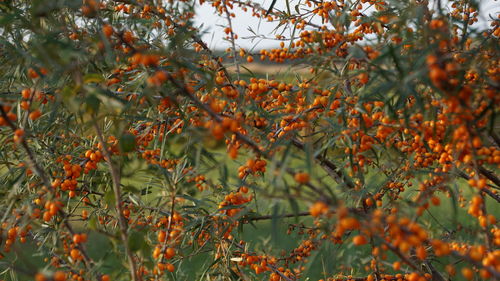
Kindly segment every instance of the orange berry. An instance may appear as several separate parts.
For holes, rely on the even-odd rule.
[[[373,204],[373,200],[370,198],[366,198],[365,201],[366,206],[371,207]]]
[[[401,262],[397,261],[393,263],[393,269],[397,271],[399,271],[401,267]]]
[[[36,120],[37,119],[42,115],[40,111],[40,110],[37,109],[35,110],[29,114],[29,118],[32,120]]]
[[[482,280],[486,280],[488,279],[492,277],[490,276],[492,276],[490,272],[483,268],[484,269],[480,269],[479,273],[482,278],[484,279]]]
[[[73,249],[70,251],[70,255],[73,260],[75,260],[75,261],[80,259],[81,258],[81,254],[79,250],[77,249]]]
[[[170,259],[175,256],[175,255],[176,252],[174,248],[170,248],[170,247],[166,249],[165,256],[166,259]]]
[[[482,178],[477,181],[477,186],[475,186],[479,189],[482,189],[486,187],[487,183],[486,179]]]
[[[436,64],[438,62],[438,58],[434,55],[428,55],[426,59],[427,66],[428,64],[429,66],[432,65]]]
[[[73,237],[73,243],[78,244],[82,242],[81,236],[78,234],[74,234]]]
[[[413,273],[410,274],[407,279],[409,281],[419,281],[420,277],[418,273],[413,272]]]
[[[422,246],[420,246],[416,248],[416,255],[419,259],[424,260],[427,256],[427,254],[425,248]]]
[[[130,210],[128,209],[124,209],[122,212],[124,217],[127,218],[130,216]]]
[[[231,146],[229,149],[228,153],[230,158],[232,159],[236,159],[238,155],[238,150],[235,146]]]
[[[28,89],[23,89],[21,92],[22,98],[25,99],[30,99],[31,95],[31,89],[27,88]]]
[[[437,206],[440,205],[440,199],[438,197],[434,196],[432,198],[431,196],[431,201],[433,205]]]
[[[46,281],[47,279],[45,275],[41,273],[37,273],[35,276],[35,281]]]
[[[472,271],[473,270],[467,267],[463,267],[465,268],[462,268],[461,272],[465,279],[470,280],[472,280],[474,276],[474,272]]]
[[[161,248],[158,246],[156,246],[153,252],[153,257],[156,259],[160,257],[161,252]]]
[[[304,172],[300,173],[296,173],[294,177],[295,181],[301,184],[305,184],[309,182],[310,178],[309,174]]]
[[[33,79],[36,78],[40,77],[39,76],[38,72],[35,69],[31,68],[29,69],[28,70],[28,76]]]
[[[29,108],[29,102],[27,101],[21,101],[20,105],[21,109],[26,110],[30,109]]]
[[[13,237],[14,239],[17,234],[17,232],[16,228],[12,227],[14,228],[10,228],[8,231],[8,237],[12,239]]]
[[[351,217],[347,217],[340,220],[340,226],[344,228],[345,229],[358,229],[360,228],[360,224],[359,221],[355,218]]]
[[[357,246],[368,244],[366,243],[368,242],[365,236],[362,235],[358,235],[354,237],[353,240],[354,245],[358,245]]]
[[[328,212],[328,207],[326,203],[319,201],[315,203],[310,207],[309,211],[311,215],[311,216],[316,217],[322,214],[324,214]]]
[[[50,221],[52,217],[53,216],[49,213],[51,212],[45,211],[43,215],[43,220],[46,222]]]
[[[83,220],[84,218],[84,220],[88,218],[88,211],[84,210],[82,210],[81,214]]]
[[[225,81],[225,79],[223,77],[219,76],[218,75],[215,79],[215,82],[220,85],[224,83]]]
[[[454,276],[456,273],[455,267],[454,266],[449,264],[449,265],[446,266],[445,269],[447,273],[451,276]]]
[[[160,243],[161,243],[165,242],[166,238],[166,232],[162,230],[160,230],[157,235],[157,238]]]
[[[174,272],[175,268],[175,266],[173,264],[169,263],[166,264],[166,269],[170,272]]]
[[[67,280],[67,276],[65,272],[60,271],[56,271],[53,277],[54,281],[65,281]]]
[[[368,73],[364,72],[360,74],[359,73],[358,78],[361,84],[363,84],[363,85],[368,83],[369,79]]]
[[[475,148],[480,148],[482,146],[482,142],[480,138],[476,136],[476,137],[473,138],[472,143]]]
[[[446,72],[442,69],[436,66],[430,68],[429,76],[433,83],[437,86],[439,86],[441,82],[442,82],[448,79]]]
[[[105,36],[109,38],[113,33],[114,31],[111,25],[107,24],[105,24],[102,28],[102,30],[105,35]]]

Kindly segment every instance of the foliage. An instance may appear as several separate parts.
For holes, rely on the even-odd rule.
[[[488,29],[477,26],[478,8],[477,1],[384,1],[380,0],[286,1],[286,9],[280,11],[276,1],[265,7],[251,1],[223,0],[212,1],[92,0],[77,1],[0,0],[1,89],[0,148],[2,278],[10,280],[314,280],[495,280],[500,278],[500,230],[498,226],[500,143],[498,118],[500,98],[499,45],[500,21],[490,17]],[[279,48],[254,53],[237,47],[241,40],[231,26],[244,24],[233,14],[237,8],[276,24],[276,40],[282,41]],[[232,47],[219,56],[207,47],[193,21],[197,5],[212,5],[228,23],[225,33]],[[259,59],[306,67],[310,72],[291,72],[286,81],[248,71],[245,65]]]

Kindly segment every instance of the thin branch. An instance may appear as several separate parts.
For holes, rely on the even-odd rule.
[[[354,188],[354,185],[350,182],[349,182],[345,176],[339,169],[335,164],[319,153],[315,158],[327,173],[339,184],[344,183],[347,187],[352,188]],[[292,143],[298,148],[302,150],[305,150],[305,146],[303,143],[296,139],[292,139]]]
[[[209,114],[213,119],[219,123],[221,123],[223,120],[222,116],[213,111],[209,106],[202,102],[191,93],[183,84],[179,84],[173,77],[169,75],[168,78],[178,89],[194,103],[200,108]],[[240,140],[249,146],[259,155],[269,158],[269,155],[264,151],[254,142],[245,135],[244,135],[239,132],[232,132]]]
[[[385,245],[400,258],[400,259],[414,270],[416,271],[420,271],[418,267],[407,257],[402,253],[394,246],[383,238],[381,238],[382,243]]]
[[[479,268],[483,268],[489,272],[495,279],[499,280],[500,278],[500,272],[496,271],[493,267],[489,266],[485,266],[480,262],[477,261],[473,259],[467,255],[464,255],[457,251],[453,250],[452,249],[451,254],[466,261]]]
[[[244,217],[243,220],[245,222],[253,221],[266,220],[276,218],[292,218],[304,216],[310,216],[310,212],[299,212],[301,213],[293,214],[287,214],[274,216],[272,215],[267,215],[252,217]]]
[[[488,188],[484,187],[486,188],[483,188],[479,191],[483,192],[488,195],[495,200],[500,203],[500,196],[492,191]],[[458,175],[463,178],[467,180],[471,179],[470,178],[467,174],[462,171],[458,170]]]
[[[237,78],[239,81],[240,77],[240,71],[239,62],[237,58],[236,51],[235,36],[232,25],[231,15],[228,10],[227,7],[227,5],[225,5],[225,11],[228,22],[229,28],[230,28],[230,32],[232,48],[232,53],[234,62],[236,69]]]
[[[478,169],[480,173],[494,183],[499,187],[500,187],[500,179],[492,172],[482,166],[478,166]]]
[[[131,250],[128,245],[128,228],[126,219],[123,214],[120,183],[121,181],[119,171],[115,165],[112,162],[111,154],[109,152],[101,130],[98,125],[96,120],[94,119],[93,125],[95,130],[97,134],[98,140],[102,147],[103,154],[105,159],[108,164],[112,179],[113,184],[113,188],[115,199],[115,207],[117,212],[120,230],[120,236],[125,249],[129,264],[130,274],[133,281],[139,281],[140,279],[137,273],[137,267]]]

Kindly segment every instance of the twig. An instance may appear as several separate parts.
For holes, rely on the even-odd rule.
[[[346,179],[345,175],[342,173],[336,165],[325,157],[320,154],[315,157],[315,158],[323,168],[324,169],[326,170],[329,175],[337,181],[337,183],[344,183],[347,187],[352,188],[354,188],[354,185]],[[294,138],[295,139],[292,139],[293,144],[298,148],[302,150],[305,150],[305,145],[301,142],[298,140]]]
[[[140,281],[139,277],[137,274],[137,267],[132,253],[128,245],[128,232],[127,222],[123,214],[120,183],[121,181],[119,171],[113,163],[105,141],[102,133],[98,125],[96,120],[94,119],[93,125],[96,131],[99,143],[101,144],[105,160],[108,164],[112,179],[113,183],[113,188],[115,199],[115,207],[117,212],[120,230],[120,236],[125,249],[129,264],[130,270],[130,274],[133,281]]]
[[[276,218],[291,218],[303,216],[310,216],[310,212],[299,212],[301,213],[293,214],[287,214],[274,216],[272,215],[266,215],[254,217],[245,217],[244,216],[243,221],[247,222],[249,221],[253,221],[266,220]]]
[[[232,53],[234,62],[236,69],[237,78],[239,81],[240,77],[240,70],[239,63],[237,57],[236,52],[235,35],[232,27],[232,23],[231,16],[227,8],[227,5],[225,5],[225,11],[228,22],[228,23],[230,30],[231,39],[232,49]],[[223,2],[226,3],[228,2]]]
[[[168,78],[172,83],[176,87],[186,96],[200,108],[209,114],[213,119],[219,123],[221,123],[223,120],[222,116],[213,111],[209,106],[202,102],[191,93],[189,91],[183,84],[179,84],[173,77],[169,75]],[[267,158],[270,156],[264,151],[254,142],[246,136],[238,132],[233,132],[239,140],[245,143],[249,146],[259,155],[261,155]]]
[[[420,271],[418,267],[407,257],[402,253],[395,247],[390,243],[388,242],[383,238],[381,238],[382,243],[385,245],[400,258],[402,258],[400,259],[414,270],[416,271]]]
[[[482,188],[480,191],[485,193],[486,194],[487,194],[492,198],[498,202],[500,202],[500,196],[497,194],[493,192],[488,188],[484,187],[486,188]],[[469,176],[462,171],[458,170],[458,175],[463,178],[467,180],[471,179],[470,178],[470,176]]]
[[[500,179],[492,172],[482,166],[478,166],[478,169],[481,174],[490,180],[494,183],[499,187],[500,187]]]
[[[462,255],[460,252],[453,250],[452,249],[451,254],[466,261],[479,268],[483,268],[489,272],[491,274],[492,274],[495,279],[498,280],[500,279],[500,273],[490,266],[484,266],[482,263],[478,262],[467,255]]]

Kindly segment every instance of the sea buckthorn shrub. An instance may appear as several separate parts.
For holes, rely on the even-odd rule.
[[[282,3],[228,0],[85,0],[81,1],[0,0],[0,144],[0,279],[5,280],[272,280],[380,280],[390,281],[500,280],[499,176],[500,160],[499,110],[500,104],[499,10],[489,12],[487,22],[479,23],[479,1],[387,1],[381,0],[287,1]],[[237,18],[240,11],[274,24],[275,49],[243,48],[243,42],[270,36],[256,33],[255,38],[239,37],[233,27],[248,24]],[[202,39],[204,29],[197,26],[195,8],[210,5],[227,24],[222,35],[231,47],[226,50],[212,50]],[[295,73],[284,74],[251,72],[246,66],[255,62],[288,65]]]

